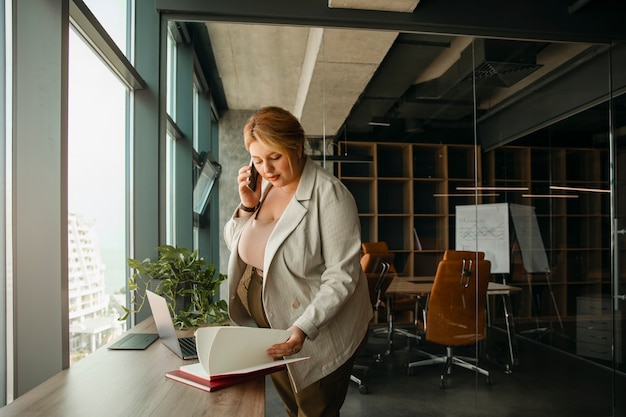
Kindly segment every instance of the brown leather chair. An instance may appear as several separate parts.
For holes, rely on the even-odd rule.
[[[374,311],[374,318],[373,323],[378,325],[380,309],[384,307],[384,302],[383,297],[387,289],[395,276],[392,272],[393,262],[395,255],[392,253],[381,254],[371,253],[366,253],[361,258],[361,266],[367,277],[370,298]]]
[[[395,296],[388,307],[384,301],[383,303],[387,309],[388,329],[375,329],[377,334],[384,333],[388,333],[390,328],[393,328],[393,333],[407,337],[407,341],[411,339],[421,340],[421,335],[396,326],[398,324],[402,325],[408,322],[412,326],[416,326],[417,315],[419,306],[417,297],[411,296]],[[369,254],[374,255],[390,254],[388,246],[385,241],[378,242],[362,242],[363,255],[361,264],[365,271],[367,272],[364,266],[363,257]],[[392,340],[393,335],[388,334],[388,354],[391,350]],[[390,269],[390,274],[397,277],[397,271],[392,262]],[[398,317],[409,317],[403,321],[398,321]],[[396,322],[391,326],[391,321]]]
[[[467,346],[475,344],[478,348],[479,342],[486,338],[486,304],[488,284],[490,279],[490,262],[484,259],[484,253],[476,252],[467,252],[447,251],[438,266],[433,286],[424,311],[424,320],[419,322],[424,332],[426,341],[446,346],[446,355],[440,357],[426,353],[430,359],[409,363],[409,369],[419,366],[439,363],[443,364],[440,380],[440,387],[444,389],[447,385],[446,377],[450,373],[452,365],[457,365],[480,373],[486,376],[487,382],[491,384],[490,372],[476,365],[478,353],[475,358],[463,358],[453,354],[453,348],[459,346]]]

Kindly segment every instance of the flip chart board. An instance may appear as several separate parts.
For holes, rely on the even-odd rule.
[[[509,216],[512,220],[513,230],[520,248],[524,269],[529,273],[550,272],[548,260],[533,206],[504,203],[488,204],[456,206],[456,250],[462,250],[481,251],[485,253],[485,258],[492,262],[491,273],[510,273],[510,251]]]
[[[510,273],[510,267],[509,210],[508,203],[499,203],[497,204],[461,205],[456,206],[456,225],[455,246],[456,250],[480,251],[485,253],[485,258],[491,262],[491,273]]]
[[[510,204],[510,212],[515,232],[517,242],[519,243],[523,263],[525,270],[529,273],[550,272],[548,261],[537,220],[534,207],[530,206],[514,204]]]

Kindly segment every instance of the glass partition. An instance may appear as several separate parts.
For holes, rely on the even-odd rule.
[[[461,397],[463,384],[479,394],[469,406],[484,415],[498,415],[491,396],[509,392],[506,406],[529,414],[612,415],[621,408],[614,392],[624,382],[623,327],[622,320],[624,281],[619,256],[624,225],[620,219],[620,167],[624,117],[623,79],[617,77],[623,46],[487,39],[458,36],[348,29],[272,26],[209,22],[205,23],[228,108],[220,122],[220,155],[231,155],[233,161],[225,162],[220,200],[225,207],[239,198],[225,183],[237,167],[247,163],[242,143],[221,138],[239,138],[246,115],[263,105],[281,105],[300,117],[308,136],[309,154],[327,166],[351,190],[359,210],[362,242],[383,242],[394,255],[394,281],[406,285],[433,283],[446,250],[478,250],[491,262],[486,307],[487,334],[459,350],[488,368],[491,377],[484,380],[478,372],[469,380],[456,368],[446,399]],[[390,310],[399,297],[410,308],[393,310],[393,316],[381,315],[395,325],[373,333],[375,338],[392,334],[393,345],[383,361],[389,374],[406,372],[408,363],[446,353],[428,340],[422,324],[429,297],[411,290],[401,296],[398,289],[387,301]],[[420,366],[410,369],[416,380],[405,383],[437,387],[439,371]],[[362,407],[367,398],[353,399],[349,393],[346,407]],[[532,384],[519,384],[518,379],[532,378]],[[568,379],[566,370],[581,376]],[[481,309],[477,303],[473,308],[477,318]],[[415,407],[429,408],[418,399]],[[572,399],[571,392],[587,393]]]
[[[615,149],[610,160],[613,168],[610,174],[610,179],[615,182],[612,186],[611,203],[613,224],[611,261],[612,265],[610,277],[611,283],[606,285],[602,296],[607,316],[612,314],[612,340],[613,354],[611,360],[611,365],[615,371],[615,376],[613,389],[614,409],[614,415],[621,415],[626,414],[626,401],[621,393],[626,389],[626,383],[624,377],[626,370],[626,353],[625,344],[626,326],[624,321],[626,314],[626,262],[624,262],[624,253],[626,246],[626,141],[626,95],[622,94],[626,91],[626,80],[624,76],[624,69],[626,65],[626,44],[622,42],[614,45],[612,50],[611,71],[611,87],[613,98],[610,109],[611,119],[611,149]]]
[[[538,58],[546,59],[559,51],[576,52],[566,56],[559,55],[560,63],[550,73],[525,86],[521,96],[504,107],[491,109],[477,119],[478,142],[483,146],[481,177],[483,189],[495,190],[499,195],[484,199],[483,203],[507,206],[510,214],[509,244],[505,254],[510,256],[510,270],[493,278],[521,289],[512,295],[513,313],[518,339],[522,345],[539,349],[533,356],[521,355],[520,362],[533,361],[551,350],[559,354],[534,372],[544,373],[547,380],[555,377],[564,366],[594,380],[593,386],[583,385],[594,398],[587,415],[616,415],[614,387],[624,381],[624,362],[621,311],[623,307],[614,295],[621,285],[619,275],[615,274],[613,245],[619,246],[619,232],[614,233],[613,216],[620,217],[619,198],[619,130],[624,98],[611,89],[610,80],[618,81],[610,63],[619,61],[620,50],[606,45],[568,45],[535,43]],[[505,317],[499,316],[496,306],[492,306],[495,315],[494,326],[505,327]],[[615,174],[616,186],[611,183]]]

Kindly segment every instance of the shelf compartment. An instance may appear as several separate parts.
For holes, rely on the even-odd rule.
[[[474,177],[476,170],[476,161],[479,157],[480,148],[472,146],[447,146],[447,177],[450,179],[470,179]]]
[[[498,149],[494,156],[494,171],[495,179],[500,180],[527,180],[530,178],[529,173],[529,169],[527,165],[529,150],[529,148],[517,147],[510,147]]]
[[[446,237],[447,232],[446,221],[446,216],[436,215],[438,216],[426,215],[424,216],[414,216],[413,225],[415,231],[411,230],[411,233],[416,233],[421,244],[423,250],[444,250],[449,248],[448,245],[449,240]]]
[[[397,180],[379,179],[378,184],[378,214],[406,214],[410,212],[410,201],[408,197],[410,194],[410,187],[411,181],[407,180]]]
[[[339,178],[348,177],[359,177],[374,178],[374,164],[371,162],[339,162],[338,165]],[[341,155],[371,158],[373,161],[373,144],[350,144],[340,143],[340,149]]]
[[[553,162],[552,153],[550,148],[545,149],[541,148],[542,149],[531,149],[531,165],[530,167],[533,179],[538,178],[542,179],[546,179],[553,178],[553,172],[556,170],[552,169]],[[563,178],[562,174],[559,178]]]
[[[446,192],[445,182],[441,180],[415,180],[413,183],[413,214],[435,214],[442,213],[445,209],[445,198],[434,197],[435,194],[441,194]]]
[[[342,179],[344,184],[352,194],[354,196],[359,214],[370,214],[375,212],[373,184],[371,180],[364,180]]]
[[[375,236],[375,225],[373,216],[359,216],[360,225],[361,229],[361,241],[363,242],[376,241]]]
[[[411,247],[411,242],[413,234],[413,230],[410,216],[386,216],[378,215],[378,241],[385,241],[391,251],[400,251]]]
[[[428,179],[443,178],[445,177],[443,160],[442,146],[414,145],[412,151],[412,164],[414,178],[423,178]]]
[[[399,275],[403,276],[409,275],[412,270],[410,263],[410,258],[411,252],[407,251],[393,251],[394,255],[394,260],[393,264],[396,270]]]
[[[377,144],[377,164],[378,170],[377,175],[380,179],[381,177],[390,178],[411,178],[413,174],[412,174],[409,163],[410,151],[410,145],[406,144],[384,144],[386,145]]]

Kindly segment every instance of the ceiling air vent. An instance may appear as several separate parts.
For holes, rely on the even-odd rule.
[[[465,83],[471,83],[475,75],[477,85],[497,87],[510,87],[526,77],[541,67],[536,61],[535,43],[501,40],[482,39],[475,41],[473,51],[471,45],[463,51],[459,62],[461,74],[467,74],[460,82]],[[475,56],[472,58],[472,51]]]

